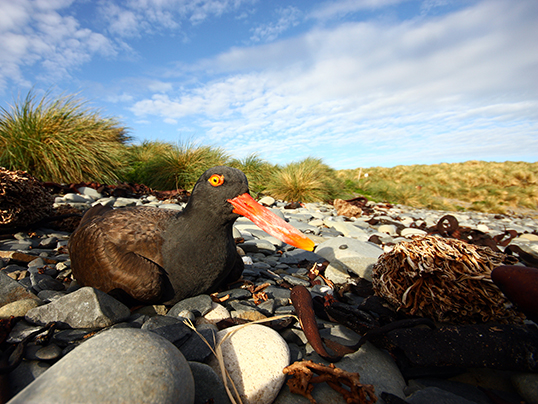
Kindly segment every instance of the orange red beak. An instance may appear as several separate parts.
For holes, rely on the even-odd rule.
[[[298,230],[253,199],[248,193],[245,193],[227,201],[234,206],[233,212],[239,214],[248,218],[266,232],[290,245],[309,251],[314,251],[315,243]]]

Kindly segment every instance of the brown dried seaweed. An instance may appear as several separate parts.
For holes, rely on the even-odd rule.
[[[314,387],[313,383],[320,383],[325,382],[336,391],[340,393],[348,404],[358,404],[375,403],[377,399],[373,385],[363,384],[360,383],[360,376],[358,373],[348,372],[335,367],[333,363],[327,366],[309,361],[298,361],[283,369],[284,373],[293,376],[288,380],[287,384],[293,394],[299,394],[307,398],[313,404],[317,404],[311,393]]]
[[[507,255],[493,251],[489,248],[473,245],[460,240],[432,236],[414,237],[412,241],[400,243],[391,251],[382,255],[373,268],[373,286],[375,294],[383,297],[399,310],[412,315],[428,317],[443,322],[472,323],[494,321],[502,323],[520,322],[525,316],[516,311],[498,288],[491,280],[491,270],[505,262]]]

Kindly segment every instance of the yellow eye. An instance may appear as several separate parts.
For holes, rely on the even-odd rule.
[[[224,177],[223,175],[213,174],[208,180],[212,186],[217,187],[223,184],[224,182]]]

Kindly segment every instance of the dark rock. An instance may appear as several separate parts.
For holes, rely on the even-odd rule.
[[[171,342],[177,346],[181,346],[191,334],[192,330],[179,319],[173,317],[157,315],[151,318],[142,325],[141,329],[144,330],[150,331],[157,334]]]
[[[181,301],[174,305],[166,315],[173,317],[178,317],[179,313],[186,310],[191,311],[196,317],[203,316],[208,313],[211,309],[212,303],[211,296],[202,294],[191,298],[185,299]]]
[[[48,363],[40,361],[28,361],[24,360],[9,375],[9,383],[10,391],[12,395],[16,395],[38,377],[52,366]]]
[[[484,367],[501,370],[534,371],[538,370],[538,330],[535,326],[513,325],[500,325],[478,324],[476,325],[454,326],[447,326],[433,330],[426,328],[410,328],[391,331],[387,335],[391,343],[403,351],[412,365],[420,367],[445,366],[453,366],[465,368]]]
[[[208,327],[200,326],[196,329],[198,333],[192,332],[188,339],[178,347],[188,361],[204,362],[212,353],[212,347],[214,350],[214,342],[216,339],[216,329],[211,326]],[[211,348],[204,342],[206,341],[211,345]],[[197,334],[200,333],[202,337]],[[201,338],[205,338],[205,341]]]
[[[410,404],[433,404],[431,403],[440,404],[475,404],[475,402],[466,399],[460,396],[446,391],[436,387],[428,387],[418,391],[405,399]]]
[[[195,393],[194,404],[205,404],[212,401],[213,404],[231,404],[224,386],[219,376],[215,373],[211,367],[205,364],[196,362],[188,362],[194,379],[195,387]]]
[[[130,313],[129,309],[124,305],[109,295],[99,290],[89,287],[85,287],[76,291],[46,305],[38,307],[29,311],[25,316],[26,320],[35,324],[40,324],[44,325],[51,322],[55,322],[64,327],[93,329],[91,328],[103,328],[112,325],[129,317]]]
[[[228,294],[229,296],[229,300],[238,299],[247,299],[251,297],[252,295],[248,290],[236,288],[237,289],[233,289],[221,292],[216,296],[220,298],[227,296]]]

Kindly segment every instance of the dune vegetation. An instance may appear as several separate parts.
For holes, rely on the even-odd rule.
[[[103,117],[99,111],[87,107],[86,103],[74,96],[50,97],[49,93],[39,98],[31,90],[26,97],[16,101],[12,107],[0,108],[0,166],[13,170],[25,170],[40,180],[64,183],[92,181],[110,184],[125,182],[144,184],[156,190],[191,189],[202,172],[215,165],[228,165],[241,169],[248,176],[251,193],[255,196],[270,195],[280,200],[305,202],[320,201],[331,202],[336,198],[346,199],[361,195],[376,201],[450,211],[467,210],[501,213],[538,210],[538,163],[469,161],[464,163],[360,168],[352,170],[334,170],[318,158],[311,157],[284,165],[274,165],[253,154],[243,159],[233,159],[223,148],[192,143],[174,144],[158,141],[145,141],[140,144],[132,144],[126,128],[113,118]]]

